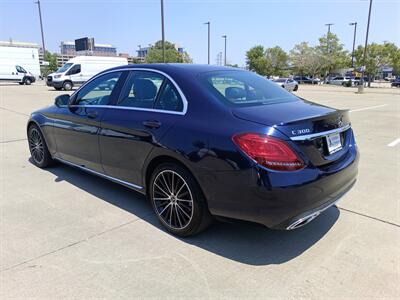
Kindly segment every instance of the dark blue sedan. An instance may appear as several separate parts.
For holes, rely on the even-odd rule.
[[[98,74],[71,95],[58,95],[54,105],[32,113],[27,126],[29,145],[33,163],[39,167],[45,168],[58,161],[122,184],[148,196],[159,220],[168,231],[181,236],[193,235],[206,228],[212,221],[214,216],[233,218],[261,223],[271,228],[291,230],[307,224],[322,212],[337,202],[354,184],[357,176],[358,152],[347,111],[338,110],[301,99],[254,73],[237,69],[212,66],[172,64],[118,66]]]

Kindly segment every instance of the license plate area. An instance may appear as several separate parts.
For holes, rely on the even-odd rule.
[[[334,133],[336,134],[332,134],[325,137],[326,141],[327,147],[329,154],[332,154],[342,149],[342,144],[341,137],[340,133]]]

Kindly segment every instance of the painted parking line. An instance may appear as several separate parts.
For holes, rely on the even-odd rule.
[[[386,146],[390,147],[394,147],[399,144],[400,144],[400,138],[397,138],[397,139],[393,141]]]
[[[350,112],[354,112],[367,110],[383,107],[387,105],[388,104],[384,104],[380,105],[367,107],[356,109],[350,110]]]

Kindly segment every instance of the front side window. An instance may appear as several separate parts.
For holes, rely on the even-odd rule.
[[[79,64],[74,65],[69,71],[68,71],[66,75],[70,75],[79,74],[81,71],[81,65]]]
[[[262,77],[253,73],[245,71],[216,71],[214,72],[207,72],[200,75],[200,80],[205,88],[206,88],[221,101],[230,106],[245,106],[273,104],[277,103],[298,101],[298,99],[290,93],[281,88],[277,85]]]
[[[119,100],[117,106],[151,109],[154,105],[159,91],[164,80],[164,76],[157,73],[146,71],[133,71],[130,76],[126,83]]]
[[[27,73],[27,71],[23,68],[20,66],[16,65],[16,68],[17,72],[22,73]]]
[[[110,97],[122,73],[123,72],[113,72],[101,76],[97,78],[90,82],[86,85],[79,91],[76,99],[74,105],[106,105],[110,103]]]
[[[55,73],[62,73],[68,70],[73,64],[71,63],[67,63],[65,64],[56,71]]]

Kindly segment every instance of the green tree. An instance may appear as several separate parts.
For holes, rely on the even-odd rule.
[[[57,60],[57,54],[53,53],[48,52],[50,51],[46,51],[44,55],[44,61],[45,61],[49,63],[49,65],[43,65],[41,68],[41,70],[42,76],[46,77],[49,74],[57,70],[58,69]]]
[[[373,43],[367,46],[367,51],[365,63],[363,57],[364,51],[364,47],[360,45],[355,51],[355,63],[357,67],[365,66],[365,73],[368,77],[368,85],[370,87],[371,79],[378,74],[380,68],[391,63],[390,53],[392,49],[389,45]]]
[[[345,67],[349,67],[351,64],[351,59],[348,53],[348,51],[344,50],[343,44],[341,44],[339,39],[334,33],[330,33],[323,36],[319,39],[319,44],[315,49],[321,54],[323,61],[323,65],[322,70],[326,75],[334,71]]]
[[[266,70],[266,75],[271,76],[271,75],[280,76],[284,76],[287,74],[288,66],[288,62],[289,58],[287,54],[283,49],[278,46],[276,46],[272,48],[267,48],[265,52]]]
[[[187,52],[180,53],[176,48],[171,42],[165,41],[165,62],[170,63],[192,63],[192,59],[190,57]],[[159,63],[163,62],[163,52],[162,41],[157,41],[150,49],[145,59],[146,63]]]
[[[264,54],[265,51],[263,46],[259,45],[253,47],[246,52],[246,62],[248,69],[257,73],[263,76],[267,75],[266,68],[266,62]]]
[[[388,55],[388,59],[389,63],[388,63],[392,68],[393,66],[393,73],[397,75],[400,75],[400,48],[397,47],[394,43],[386,42],[384,44],[384,52]]]
[[[325,65],[325,61],[323,56],[320,50],[315,47],[309,46],[307,42],[302,42],[302,43],[295,45],[293,49],[290,52],[290,60],[294,70],[296,74],[303,75],[310,75],[314,77],[321,72]]]
[[[270,75],[282,76],[287,73],[288,65],[288,55],[283,49],[278,46],[271,48],[265,48],[261,45],[257,45],[248,50],[246,54],[246,61],[247,65],[250,70],[254,71],[263,76],[272,76]]]

